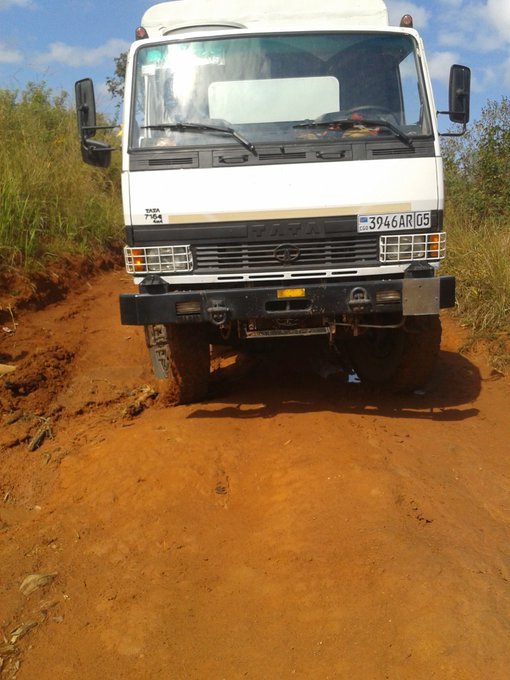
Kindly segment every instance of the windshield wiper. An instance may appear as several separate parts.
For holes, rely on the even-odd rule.
[[[162,130],[169,130],[179,132],[217,132],[230,135],[251,153],[255,156],[258,155],[254,144],[245,138],[234,129],[229,127],[217,126],[210,125],[199,123],[167,123],[141,126],[141,129]]]
[[[413,140],[396,126],[388,121],[381,119],[361,119],[339,118],[325,121],[309,121],[294,125],[293,128],[326,128],[332,125],[338,125],[346,129],[357,127],[364,127],[368,126],[383,127],[390,130],[398,138],[411,148],[413,145]]]

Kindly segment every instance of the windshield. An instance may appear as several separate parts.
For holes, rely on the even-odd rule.
[[[407,137],[431,135],[430,120],[415,42],[412,37],[396,33],[349,33],[274,34],[254,37],[228,37],[152,45],[138,49],[135,63],[133,112],[130,145],[134,149],[164,146],[197,147],[235,145],[240,142],[231,134],[233,130],[254,145],[316,141],[327,142],[332,139],[372,138]],[[182,123],[202,124],[202,130],[174,127]],[[229,134],[205,127],[230,128]],[[315,121],[322,124],[315,126],[298,125]],[[340,124],[346,120],[356,124]]]

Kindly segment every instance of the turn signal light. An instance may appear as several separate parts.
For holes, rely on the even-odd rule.
[[[440,234],[430,234],[428,239],[429,245],[429,257],[436,258],[439,256],[440,250]]]
[[[145,265],[144,251],[140,249],[133,249],[131,252],[133,260],[133,268],[135,272],[139,272],[144,271]]]

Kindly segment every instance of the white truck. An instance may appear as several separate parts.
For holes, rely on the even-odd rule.
[[[121,323],[143,326],[155,375],[172,381],[179,402],[203,400],[207,395],[211,344],[246,345],[276,338],[323,335],[365,382],[403,391],[419,388],[428,379],[439,350],[441,331],[439,311],[455,303],[455,278],[438,275],[438,265],[445,255],[443,172],[436,112],[423,44],[407,14],[398,26],[390,26],[384,0],[292,0],[260,0],[250,3],[237,0],[176,0],[153,5],[144,15],[127,59],[122,144],[122,186],[126,237],[125,261],[139,292],[120,295]],[[83,160],[106,167],[112,149],[95,137],[97,130],[93,83],[87,78],[75,84]],[[469,118],[470,70],[455,64],[450,71],[449,118],[465,128]]]

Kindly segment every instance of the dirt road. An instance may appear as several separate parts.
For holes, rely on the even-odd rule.
[[[332,374],[326,379],[313,353],[234,363],[234,357],[216,361],[210,402],[168,409],[155,394],[159,387],[151,376],[140,330],[118,325],[117,294],[130,288],[128,277],[117,270],[94,278],[79,291],[39,312],[22,312],[0,332],[0,363],[17,367],[0,378],[0,659],[2,680],[221,679],[505,679],[510,677],[510,380],[490,371],[482,358],[457,353],[461,339],[454,323],[447,317],[439,368],[427,392],[388,400]]]

